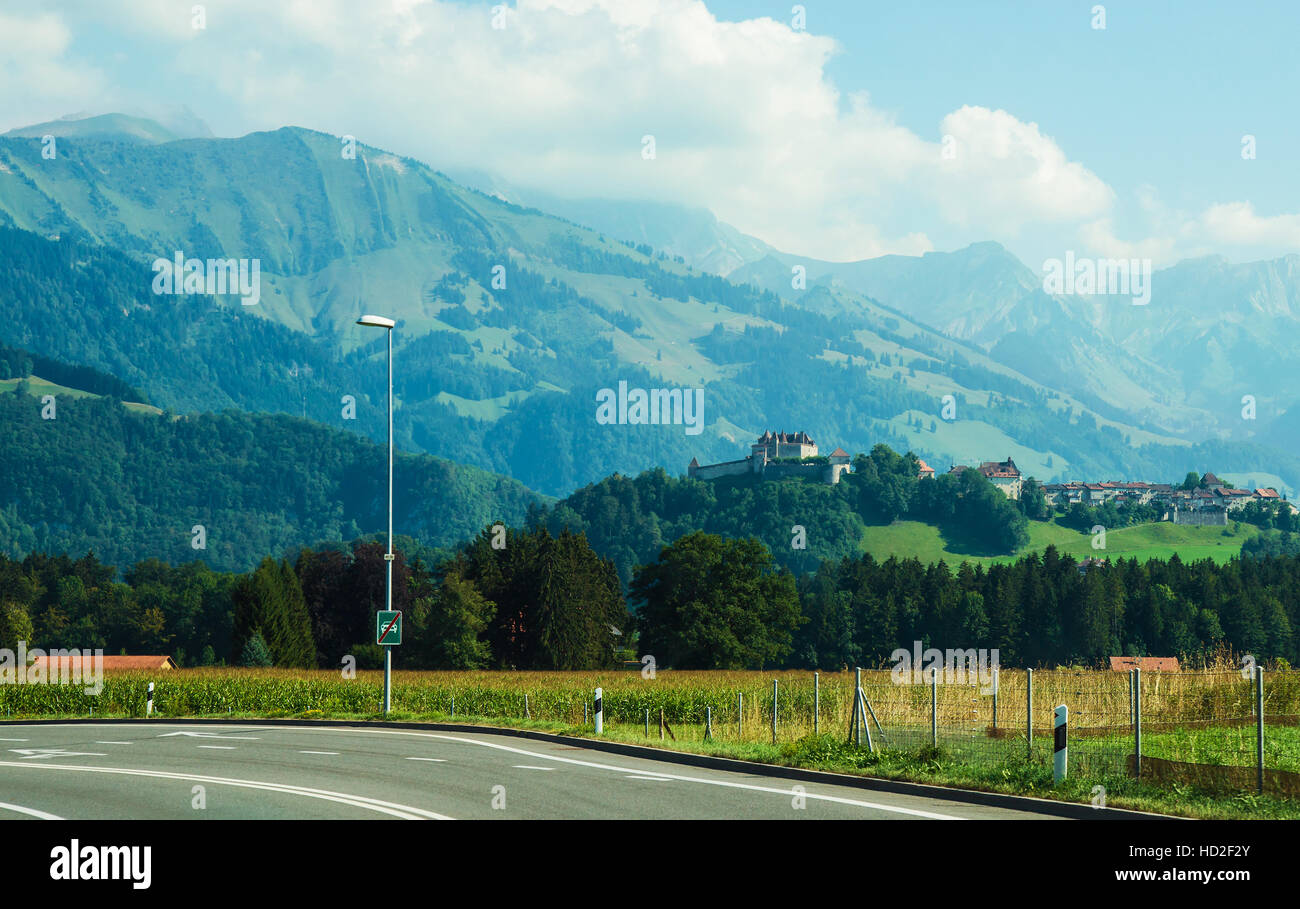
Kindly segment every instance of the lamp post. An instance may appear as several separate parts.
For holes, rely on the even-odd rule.
[[[388,374],[388,524],[387,549],[385,556],[386,575],[385,610],[392,611],[392,567],[394,557],[392,547],[393,521],[393,462],[394,458],[393,437],[393,392],[392,369],[392,330],[395,326],[395,320],[375,315],[367,314],[357,320],[357,325],[384,328],[387,332]],[[383,711],[386,716],[391,710],[391,645],[382,645],[384,649],[384,670]]]

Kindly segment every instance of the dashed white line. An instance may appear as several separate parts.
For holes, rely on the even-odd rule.
[[[134,744],[133,742],[121,741],[97,741],[96,744],[124,745],[130,745]]]
[[[324,755],[338,755],[340,752],[326,751],[319,751],[301,750],[297,753],[303,754]]]
[[[0,738],[0,741],[15,742],[25,742],[30,740],[23,738]]]
[[[0,802],[0,809],[12,811],[45,820],[65,820],[62,817],[35,809],[30,808],[9,803]]]
[[[448,762],[444,759],[442,759],[423,757],[408,757],[405,759],[414,761],[437,762]]]
[[[532,765],[511,765],[516,769],[524,769],[544,771],[550,771],[556,768],[551,767]]]
[[[671,778],[655,776],[637,775],[627,775],[625,778],[629,779],[651,781],[671,782]]]
[[[203,749],[226,750],[236,750],[234,746],[205,745],[199,745],[198,748]]]

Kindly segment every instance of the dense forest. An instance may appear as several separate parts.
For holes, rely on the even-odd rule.
[[[596,668],[614,665],[619,658],[651,653],[662,668],[827,668],[882,665],[894,650],[917,641],[942,649],[997,648],[1002,666],[1098,665],[1110,655],[1161,655],[1195,659],[1227,648],[1280,664],[1300,662],[1300,554],[1243,556],[1226,563],[1134,559],[1084,566],[1050,548],[992,568],[856,556],[824,561],[816,571],[798,576],[780,567],[763,542],[696,531],[681,537],[636,568],[626,601],[612,562],[595,553],[583,534],[493,525],[449,556],[402,541],[394,563],[393,605],[407,616],[399,665],[409,668]],[[171,566],[152,559],[125,570],[122,581],[92,554],[76,560],[35,554],[16,562],[0,555],[0,646],[77,647],[173,654],[182,665],[229,664],[338,667],[349,654],[362,669],[379,665],[381,652],[373,642],[375,612],[384,605],[384,546],[376,540],[303,549],[286,559],[267,558],[246,575],[214,572],[200,561]]]
[[[126,410],[115,399],[57,396],[53,419],[43,419],[41,400],[16,390],[0,396],[0,550],[14,557],[30,552],[95,552],[113,564],[130,564],[152,557],[174,563],[200,558],[216,569],[247,570],[266,555],[321,541],[348,541],[386,526],[386,449],[356,436],[295,417],[231,412],[174,418]],[[394,472],[401,494],[394,502],[396,524],[431,546],[452,547],[492,521],[521,522],[528,506],[541,500],[515,481],[429,456],[399,455]]]
[[[170,653],[182,666],[223,664],[340,667],[345,656],[355,658],[357,668],[378,668],[383,656],[374,641],[376,611],[385,607],[385,545],[360,539],[349,546],[302,547],[291,559],[264,558],[254,570],[242,575],[214,572],[200,561],[173,566],[152,559],[137,563],[116,580],[117,570],[88,555],[77,560],[34,554],[18,562],[0,555],[0,646],[14,648],[20,640],[39,648],[104,648],[107,652]],[[544,528],[516,531],[495,524],[456,554],[430,562],[431,551],[415,546],[394,549],[392,606],[405,615],[401,662],[406,667],[556,669],[612,666],[630,618],[611,563],[595,554],[580,535],[551,536]]]

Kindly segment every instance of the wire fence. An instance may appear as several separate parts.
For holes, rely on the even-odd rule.
[[[393,711],[412,717],[526,719],[591,729],[594,724],[593,690],[601,686],[604,728],[622,737],[663,738],[680,742],[791,745],[816,734],[919,760],[935,757],[979,767],[1050,766],[1053,759],[1053,713],[1060,704],[1068,707],[1068,764],[1071,777],[1140,776],[1143,780],[1233,792],[1261,791],[1300,798],[1300,672],[1216,670],[1171,672],[981,670],[962,674],[863,670],[861,723],[853,724],[859,673],[661,671],[647,675],[635,672],[402,672],[393,687]],[[154,715],[162,717],[242,715],[269,716],[374,716],[381,700],[380,674],[360,672],[348,679],[327,671],[271,670],[184,670],[158,675]],[[145,716],[147,676],[139,673],[106,673],[102,692],[92,695],[73,685],[0,685],[0,719],[45,716]]]
[[[639,721],[644,735],[696,742],[789,743],[815,732],[860,741],[862,747],[990,767],[1026,762],[1050,766],[1054,755],[1054,713],[1061,704],[1068,708],[1068,763],[1070,775],[1089,779],[1123,775],[1229,792],[1263,791],[1290,797],[1300,794],[1300,671],[1256,673],[1252,671],[1108,672],[1085,670],[998,671],[960,683],[944,677],[942,671],[917,677],[882,671],[861,671],[863,732],[854,729],[855,674],[780,675],[772,682],[752,684],[684,703],[668,697],[666,705],[648,688],[641,689],[642,699],[606,696],[607,722],[620,726]]]

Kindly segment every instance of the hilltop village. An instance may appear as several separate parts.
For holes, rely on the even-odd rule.
[[[1207,473],[1195,488],[1141,481],[1077,482],[1042,484],[1043,492],[1048,504],[1062,510],[1076,503],[1091,507],[1112,503],[1118,506],[1130,504],[1163,507],[1163,519],[1177,524],[1226,525],[1230,514],[1251,502],[1272,503],[1285,500],[1274,488],[1239,489],[1219,480],[1213,473]],[[804,477],[835,485],[851,467],[851,457],[838,446],[829,456],[819,456],[817,443],[805,432],[788,433],[768,430],[752,444],[750,456],[736,460],[701,466],[694,457],[688,466],[688,477],[704,480],[751,473],[767,478]],[[975,469],[1010,499],[1018,501],[1029,478],[1025,477],[1009,455],[1004,461],[985,461],[977,466],[953,465],[947,473],[956,474]],[[918,478],[934,478],[935,470],[919,458]],[[1300,512],[1294,505],[1286,503],[1293,513]]]

